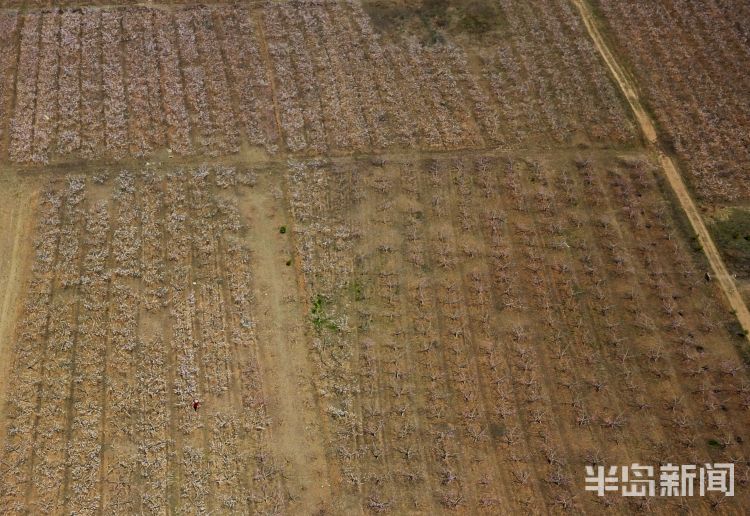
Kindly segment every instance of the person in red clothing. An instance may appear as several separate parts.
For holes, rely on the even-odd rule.
[[[195,399],[197,400],[194,400],[192,405],[194,410],[195,411],[197,412],[201,404],[199,400]]]

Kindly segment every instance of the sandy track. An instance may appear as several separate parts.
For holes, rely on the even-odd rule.
[[[34,191],[8,184],[1,187],[5,192],[0,199],[0,214],[3,224],[0,230],[0,365],[0,400],[4,400],[6,383],[11,363],[12,343],[17,318],[22,306],[20,302],[21,290],[30,264],[32,225],[35,218],[31,214],[33,208],[36,204]],[[5,406],[4,403],[0,403],[0,419]]]
[[[584,0],[573,0],[596,47],[602,56],[628,101],[646,140],[656,154],[662,169],[683,210],[687,216],[717,280],[740,324],[745,332],[746,338],[750,339],[750,313],[732,277],[729,273],[674,160],[661,149],[658,143],[657,132],[653,120],[643,107],[636,88],[616,59],[599,30],[595,16],[589,4]]]
[[[253,253],[256,268],[255,303],[258,316],[257,321],[258,345],[261,356],[263,382],[270,416],[275,423],[275,430],[271,438],[285,465],[285,486],[297,510],[313,511],[326,506],[332,497],[326,478],[327,466],[312,387],[312,372],[308,363],[304,325],[306,314],[298,308],[306,306],[301,300],[306,294],[299,290],[294,268],[284,264],[293,253],[288,236],[279,232],[279,227],[289,223],[281,203],[270,193],[271,185],[265,183],[263,195],[245,196],[241,201],[241,209],[251,222],[249,226],[249,241],[253,243]]]

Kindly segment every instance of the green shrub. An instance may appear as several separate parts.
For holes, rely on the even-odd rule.
[[[444,43],[443,33],[481,36],[498,31],[505,26],[504,18],[493,0],[466,0],[462,1],[438,0],[425,0],[402,3],[392,0],[365,0],[363,7],[370,17],[376,29],[382,32],[408,31],[412,33],[421,33],[423,43],[430,45]]]
[[[330,317],[326,312],[326,308],[328,301],[322,294],[317,294],[313,297],[310,317],[313,324],[318,331],[325,329],[336,331],[339,329],[338,326]]]
[[[732,209],[726,218],[718,219],[712,224],[710,228],[716,243],[728,264],[734,271],[745,276],[750,275],[750,211],[742,209]]]

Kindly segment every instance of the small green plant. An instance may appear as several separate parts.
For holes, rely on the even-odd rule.
[[[279,233],[281,234],[285,234],[287,231],[287,230],[286,226],[281,226],[279,229]]]
[[[326,312],[326,307],[328,303],[327,299],[322,294],[316,294],[312,300],[311,315],[311,320],[316,329],[320,331],[324,329],[335,331],[339,330],[338,326],[330,317]]]
[[[364,301],[364,290],[362,285],[359,282],[355,281],[350,284],[350,289],[353,297],[355,301]]]
[[[286,266],[291,266],[292,262],[291,258],[290,260],[287,260],[286,262]]]

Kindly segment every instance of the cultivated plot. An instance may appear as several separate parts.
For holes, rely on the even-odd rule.
[[[281,2],[46,5],[42,2],[4,2],[0,15],[0,323],[0,395],[0,512],[11,514],[456,514],[722,511],[735,514],[748,505],[750,393],[742,328],[731,311],[715,278],[659,167],[659,150],[642,139],[575,6],[566,0],[503,0],[491,4],[301,1]],[[644,90],[658,123],[705,199],[743,199],[741,176],[744,109],[726,85],[747,82],[740,72],[748,27],[725,0],[701,8],[674,3],[620,7],[601,0],[597,13],[623,22],[605,35],[619,41],[639,77],[655,77]],[[626,497],[585,492],[586,466],[730,463],[735,467],[735,497]],[[470,9],[491,14],[492,27],[479,26]],[[635,36],[653,35],[653,49]]]
[[[1,35],[0,133],[9,159],[22,164],[148,156],[163,150],[182,155],[225,155],[256,148],[267,153],[335,154],[399,148],[439,150],[502,146],[507,147],[570,144],[621,145],[635,142],[633,126],[613,85],[569,5],[562,1],[551,3],[505,2],[509,22],[499,44],[485,47],[450,40],[428,46],[407,34],[380,34],[359,4],[344,2],[283,2],[254,8],[241,6],[64,8],[24,11],[7,10],[0,13]]]
[[[9,513],[38,512],[282,512],[312,506],[343,512],[363,510],[430,513],[447,510],[494,513],[500,510],[599,510],[597,502],[629,510],[648,506],[739,507],[744,503],[746,431],[750,395],[731,320],[714,285],[705,283],[702,256],[692,249],[656,181],[653,165],[637,153],[576,152],[542,156],[475,154],[458,158],[305,160],[253,169],[234,165],[104,170],[88,175],[54,175],[39,200],[34,262],[17,336],[6,410],[2,503]],[[632,463],[735,462],[739,484],[736,497],[681,500],[582,497],[585,465]]]

